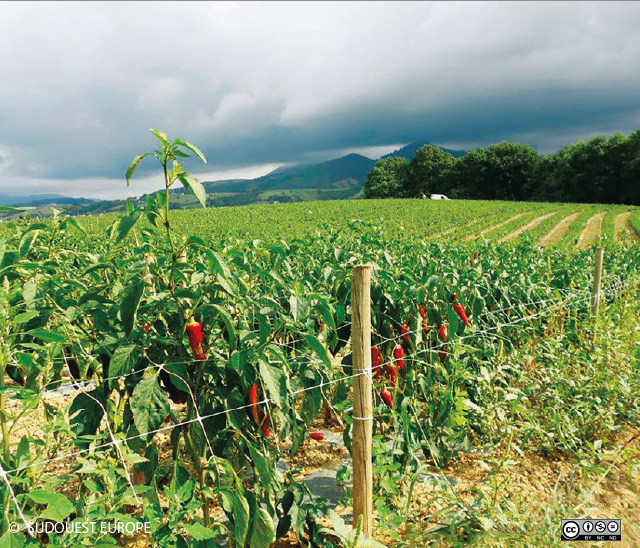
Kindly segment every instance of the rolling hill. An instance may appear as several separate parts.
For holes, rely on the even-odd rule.
[[[316,164],[302,164],[291,166],[282,166],[261,177],[250,179],[233,179],[214,181],[202,181],[207,193],[207,204],[214,207],[269,202],[290,202],[312,200],[332,200],[362,197],[364,182],[368,173],[375,165],[377,161],[355,153],[352,153],[342,157]],[[0,205],[53,205],[72,214],[91,214],[124,210],[124,200],[113,200],[103,201],[80,198],[70,198],[59,195],[51,194],[14,197],[0,195]],[[181,187],[171,189],[172,201],[172,208],[180,209],[198,206],[196,199]],[[382,157],[401,156],[411,160],[417,151],[423,144],[416,141]],[[443,149],[456,157],[464,155],[466,151]],[[144,203],[146,194],[134,201],[140,205]]]
[[[385,155],[380,159],[385,159],[390,157],[395,156],[403,157],[410,161],[412,160],[418,150],[423,146],[430,144],[425,142],[414,142],[416,143],[411,143],[395,151]],[[460,157],[465,155],[467,151],[461,150],[455,150],[439,147],[444,151],[449,153],[455,157]]]

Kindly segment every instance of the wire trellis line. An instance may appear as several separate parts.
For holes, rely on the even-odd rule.
[[[4,472],[6,474],[16,473],[26,469],[44,465],[87,453],[152,434],[171,430],[177,427],[193,423],[199,421],[201,425],[203,420],[249,408],[250,404],[201,416],[196,405],[196,417],[192,419],[139,434],[122,439],[115,439],[115,435],[111,432],[112,441],[95,446],[91,448],[32,463]],[[563,300],[553,306],[534,314],[519,318],[517,320],[482,330],[476,330],[469,334],[459,337],[447,342],[442,342],[433,346],[429,351],[436,351],[455,343],[471,350],[478,349],[460,342],[467,338],[476,338],[495,329],[513,326],[521,322],[538,317],[566,304]],[[318,389],[355,378],[362,375],[369,375],[368,371],[345,376],[327,381],[323,381],[316,385],[292,391],[286,396],[296,396],[309,391]],[[152,369],[159,369],[171,364],[170,362],[166,364],[153,364],[142,370],[134,371],[121,375],[106,378],[101,381],[116,380]],[[189,390],[189,394],[195,404],[195,397],[191,391],[188,383],[184,378],[172,371],[164,369],[167,373],[180,379]],[[425,355],[425,350],[406,355],[403,359],[410,359]],[[277,403],[272,399],[267,398],[257,403],[267,405]],[[585,294],[582,299],[574,299],[573,303],[579,303],[591,296]],[[192,360],[184,363],[192,363],[197,360]],[[323,363],[315,358],[316,363]],[[81,388],[85,394],[90,395]],[[205,438],[209,441],[205,432]],[[575,297],[578,293],[570,296]],[[396,340],[397,338],[387,340]]]

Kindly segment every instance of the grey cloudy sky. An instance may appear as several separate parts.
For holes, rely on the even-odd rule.
[[[68,195],[107,198],[148,192],[161,186],[150,159],[128,190],[123,175],[131,157],[155,147],[150,126],[197,144],[206,153],[209,165],[186,164],[201,179],[258,176],[282,164],[325,160],[353,150],[374,157],[412,141],[424,140],[452,148],[483,146],[504,140],[528,142],[545,154],[580,139],[619,131],[628,136],[640,123],[640,2],[33,2],[0,2],[0,193],[60,192]]]

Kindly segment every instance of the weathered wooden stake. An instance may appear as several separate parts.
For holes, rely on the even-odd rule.
[[[352,287],[352,347],[353,369],[354,378],[353,389],[353,443],[352,447],[353,465],[353,485],[352,489],[353,505],[353,527],[357,526],[359,516],[363,515],[363,532],[366,539],[371,538],[372,522],[372,492],[373,486],[372,467],[372,398],[371,365],[371,308],[370,287],[371,265],[359,265],[354,267]]]
[[[597,316],[599,312],[600,299],[601,293],[601,280],[604,249],[598,246],[596,254],[596,260],[594,277],[593,294],[591,308],[591,312],[592,316]]]

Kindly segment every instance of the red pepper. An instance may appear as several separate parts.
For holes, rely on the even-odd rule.
[[[201,323],[197,322],[192,317],[186,325],[186,332],[192,352],[198,360],[203,360],[207,358],[203,351],[202,345],[203,339]]]
[[[380,349],[377,347],[371,347],[371,354],[372,370],[374,374],[374,381],[379,380],[381,375],[381,370],[382,358],[380,353]]]
[[[311,433],[310,434],[310,438],[315,440],[318,441],[323,441],[324,439],[324,435],[320,432],[313,432]]]
[[[405,324],[401,326],[401,335],[404,342],[409,348],[410,345],[409,328],[407,324]]]
[[[390,380],[390,383],[391,387],[395,389],[397,386],[397,368],[395,365],[389,364],[384,367],[386,368],[385,369],[386,373]]]
[[[447,330],[447,326],[443,324],[439,327],[438,335],[440,339],[443,343],[447,342],[448,331]],[[442,363],[446,360],[448,352],[443,344],[442,349],[439,353],[439,358]]]
[[[257,395],[257,384],[255,383],[249,388],[249,412],[254,422],[258,423],[258,418]]]
[[[380,393],[381,398],[387,406],[392,407],[393,407],[393,396],[390,392],[386,390],[382,390]]]
[[[454,311],[463,322],[464,323],[466,327],[470,327],[471,325],[467,316],[464,306],[463,306],[458,303],[457,303],[453,305],[453,307]]]
[[[425,307],[421,304],[419,307],[419,313],[422,319],[422,328],[425,333],[429,330],[428,320]]]
[[[271,431],[269,427],[270,420],[270,416],[265,414],[260,410],[259,412],[260,429],[263,434],[266,438],[269,438],[271,434]]]
[[[404,354],[404,352],[402,347],[397,345],[393,352],[393,357],[395,358],[397,365],[400,369],[404,369],[405,365],[404,358],[403,360]]]

